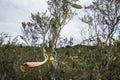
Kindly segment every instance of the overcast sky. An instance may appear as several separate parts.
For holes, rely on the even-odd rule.
[[[21,22],[28,21],[29,21],[31,17],[31,13],[35,13],[39,11],[39,12],[43,12],[47,9],[47,5],[46,0],[0,0],[0,33],[3,32],[7,33],[12,36],[14,37],[18,35],[19,35],[23,34],[21,32]],[[81,39],[80,34],[80,29],[82,28],[86,28],[87,25],[83,23],[81,23],[77,16],[73,18],[63,29],[61,33],[61,36],[64,37],[69,37],[67,38],[73,37],[75,43],[79,43]],[[80,0],[80,4],[84,6],[87,5],[91,4],[92,0]],[[81,15],[81,17],[83,13],[84,14],[83,10],[80,10],[79,12]]]

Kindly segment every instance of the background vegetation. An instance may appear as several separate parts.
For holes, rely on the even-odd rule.
[[[74,46],[68,46],[57,49],[59,61],[58,63],[58,67],[55,73],[56,73],[56,80],[97,80],[116,80],[120,79],[119,74],[120,76],[120,71],[119,73],[120,67],[120,51],[118,46],[114,45],[113,45],[111,50],[109,46],[105,46],[104,51],[101,55],[100,51],[99,51],[97,46],[89,46],[78,45]],[[19,68],[21,64],[27,61],[41,61],[44,59],[41,53],[42,53],[39,47],[27,47],[11,45],[5,45],[1,47],[0,48],[0,55],[1,53],[0,60],[0,76],[1,80],[52,80],[51,77],[52,74],[54,70],[54,68],[49,58],[48,62],[46,64],[36,68],[31,69],[27,69],[27,72],[25,73],[21,72]],[[49,53],[48,51],[48,55],[50,55]]]

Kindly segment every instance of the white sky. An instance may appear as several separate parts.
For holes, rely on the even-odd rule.
[[[12,36],[14,37],[20,34],[20,35],[22,34],[21,31],[21,22],[25,22],[30,20],[31,16],[31,13],[42,12],[46,10],[47,9],[47,5],[46,0],[0,0],[0,33],[3,32],[7,33]],[[63,29],[61,33],[61,36],[71,38],[69,37],[73,37],[75,43],[79,43],[81,39],[80,34],[80,29],[85,28],[86,28],[87,25],[81,22],[78,18],[79,17],[74,17]],[[91,4],[92,0],[80,0],[80,4],[84,6],[84,5],[88,5]],[[84,14],[83,10],[80,10],[79,12],[81,16]]]

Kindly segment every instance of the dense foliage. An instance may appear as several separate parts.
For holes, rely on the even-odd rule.
[[[120,71],[119,73],[120,67],[120,54],[119,47],[118,43],[117,45],[113,45],[111,48],[108,46],[104,46],[104,49],[98,50],[100,49],[96,46],[86,46],[80,45],[72,46],[68,46],[57,49],[59,62],[58,67],[58,68],[54,73],[56,73],[56,80],[116,80],[120,79]],[[0,79],[3,80],[51,80],[51,72],[52,74],[54,70],[53,66],[50,60],[48,60],[46,64],[36,68],[30,69],[28,69],[26,73],[22,73],[19,68],[22,63],[26,61],[41,61],[44,59],[40,49],[38,46],[37,48],[33,47],[26,47],[10,45],[5,45],[1,47],[0,48]],[[49,49],[47,49],[47,53],[49,56],[50,57]],[[102,54],[99,52],[102,51]]]

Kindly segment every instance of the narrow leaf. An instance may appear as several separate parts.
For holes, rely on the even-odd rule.
[[[120,43],[120,40],[114,39],[116,38],[111,38],[114,42],[119,43]]]
[[[52,26],[56,24],[56,21],[53,17],[50,21],[50,25]]]
[[[72,3],[71,4],[71,5],[73,8],[80,9],[82,8],[82,6],[78,4]]]

